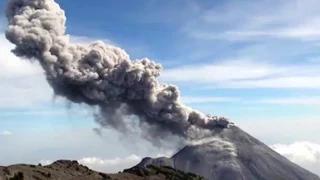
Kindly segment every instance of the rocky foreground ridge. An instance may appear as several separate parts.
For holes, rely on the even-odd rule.
[[[116,174],[108,174],[95,171],[92,170],[87,167],[80,164],[76,161],[63,160],[59,160],[47,166],[36,165],[20,164],[5,167],[0,165],[0,180],[169,180],[205,180],[205,179],[197,175],[191,173],[187,173],[170,167],[160,167],[151,165],[144,167],[136,167],[125,170]]]

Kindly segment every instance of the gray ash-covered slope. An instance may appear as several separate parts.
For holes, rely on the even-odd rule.
[[[308,171],[293,163],[270,148],[269,147],[234,125],[233,127],[223,129],[215,129],[215,135],[211,138],[205,139],[201,142],[186,146],[172,157],[170,158],[164,158],[164,157],[155,159],[149,158],[145,158],[136,166],[144,166],[149,164],[169,166],[183,171],[195,173],[211,180],[253,180],[257,179],[262,180],[320,180],[318,176]]]

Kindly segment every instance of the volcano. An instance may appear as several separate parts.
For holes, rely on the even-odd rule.
[[[169,166],[183,171],[190,172],[200,175],[210,180],[292,180],[320,180],[319,176],[316,175],[293,163],[241,129],[236,126],[233,126],[229,128],[214,128],[214,136],[186,146],[170,158],[163,157],[154,159],[148,157],[143,159],[137,166],[140,167],[145,167],[146,165]]]

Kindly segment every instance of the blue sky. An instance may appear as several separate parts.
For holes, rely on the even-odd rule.
[[[320,165],[320,141],[319,137],[320,115],[320,14],[318,9],[320,2],[316,0],[291,0],[280,2],[275,0],[211,1],[180,0],[166,1],[157,0],[117,1],[90,1],[78,0],[76,2],[56,0],[66,12],[67,20],[67,33],[71,35],[73,42],[89,42],[100,39],[125,49],[132,59],[147,57],[163,65],[165,69],[159,81],[178,85],[182,95],[182,101],[194,108],[207,113],[228,117],[239,126],[269,145],[282,144],[288,157],[300,157],[304,149],[313,148],[314,161],[304,161],[299,163],[315,172],[320,173],[320,169],[315,169],[315,164]],[[58,97],[54,97],[52,91],[46,83],[39,65],[20,60],[9,52],[14,47],[5,40],[3,33],[6,25],[4,14],[0,18],[0,47],[0,133],[0,146],[0,164],[9,164],[24,161],[34,163],[44,160],[53,160],[61,158],[78,159],[90,157],[85,161],[95,167],[115,171],[109,164],[119,163],[119,169],[136,162],[141,157],[166,153],[170,150],[156,148],[141,140],[129,145],[130,139],[110,130],[105,130],[102,139],[91,130],[97,127],[91,115],[91,109],[85,106],[71,105]],[[94,164],[98,160],[91,157],[103,159],[104,164]],[[19,149],[25,145],[33,147],[25,151]],[[5,2],[1,0],[0,9],[4,8]],[[292,148],[303,150],[293,152]]]

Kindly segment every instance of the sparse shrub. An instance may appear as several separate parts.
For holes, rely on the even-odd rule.
[[[84,167],[86,170],[87,171],[90,169],[86,166],[81,166]]]
[[[22,172],[17,172],[19,173],[15,173],[14,176],[9,179],[10,180],[24,180],[24,176]]]
[[[37,166],[33,165],[30,165],[31,168],[35,168]]]
[[[4,167],[3,172],[8,175],[12,174],[11,173],[10,169],[8,167]]]
[[[38,166],[42,166],[41,162],[40,164],[39,162]]]
[[[79,171],[80,170],[79,167],[76,167],[76,171]]]
[[[33,180],[43,180],[37,176],[33,175],[32,176]]]
[[[74,160],[70,162],[72,162],[72,164],[74,164],[78,165],[79,164],[78,161]]]
[[[99,173],[100,176],[102,176],[103,180],[111,180],[112,178],[106,174],[102,173]]]

